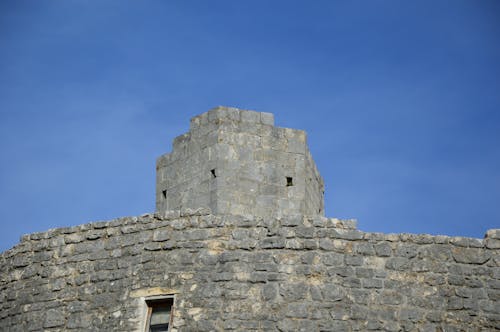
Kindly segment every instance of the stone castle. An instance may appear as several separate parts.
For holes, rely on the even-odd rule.
[[[484,239],[427,235],[367,233],[357,229],[354,221],[324,217],[323,181],[308,150],[305,131],[274,127],[273,114],[219,107],[192,119],[190,131],[174,140],[172,152],[157,158],[156,213],[51,230],[23,236],[19,244],[0,254],[0,331],[339,331],[500,331],[500,229],[487,231]]]

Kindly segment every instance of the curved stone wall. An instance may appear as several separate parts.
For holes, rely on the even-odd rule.
[[[52,230],[24,236],[19,244],[0,255],[0,331],[145,331],[145,298],[154,295],[175,295],[172,331],[366,331],[491,331],[500,328],[499,300],[500,296],[500,230],[490,230],[484,240],[441,236],[366,233],[356,230],[354,222],[318,217],[291,216],[278,220],[226,215],[217,217],[205,210],[169,212],[165,215],[146,215]]]

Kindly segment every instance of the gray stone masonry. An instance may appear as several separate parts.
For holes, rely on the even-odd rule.
[[[0,254],[0,331],[16,332],[37,331],[145,331],[147,312],[146,300],[160,296],[173,297],[173,318],[171,331],[293,331],[316,332],[323,331],[482,332],[500,330],[500,229],[489,230],[483,239],[427,235],[367,233],[357,230],[355,221],[323,217],[323,183],[307,148],[305,131],[273,127],[273,114],[219,107],[192,119],[190,132],[175,139],[172,152],[160,157],[157,162],[157,213],[50,230],[23,236],[19,244]]]
[[[489,230],[484,240],[456,237],[402,234],[365,233],[356,229],[353,221],[320,217],[288,216],[280,218],[225,215],[212,215],[208,209],[191,210],[187,209],[56,229],[24,236],[19,244],[0,255],[0,331],[145,331],[144,298],[153,295],[175,295],[172,331],[490,331],[500,330],[500,230]]]
[[[161,156],[157,159],[156,204],[157,212],[186,208],[208,207],[216,214],[227,214],[265,216],[275,216],[299,214],[310,215],[324,215],[323,181],[309,152],[306,141],[306,133],[302,130],[274,127],[274,118],[272,114],[225,107],[218,107],[191,119],[190,131],[174,139],[172,152]]]

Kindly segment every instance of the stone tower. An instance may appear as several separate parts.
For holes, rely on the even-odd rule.
[[[187,208],[209,207],[216,214],[252,215],[262,217],[300,214],[305,215],[324,215],[323,181],[309,152],[306,141],[306,133],[302,130],[274,127],[274,118],[272,114],[225,107],[218,107],[191,119],[190,131],[174,139],[172,152],[163,155],[157,159],[156,202],[157,212]]]

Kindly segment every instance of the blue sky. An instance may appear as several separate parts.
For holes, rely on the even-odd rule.
[[[482,237],[488,228],[500,228],[500,3],[496,1],[132,1],[19,1],[3,0],[0,5],[0,224],[0,251],[15,245],[21,234],[154,211],[155,158],[170,150],[172,138],[187,131],[190,118],[220,104],[274,113],[276,125],[307,130],[310,149],[326,184],[326,216],[358,219],[358,227],[363,231],[424,233]]]

